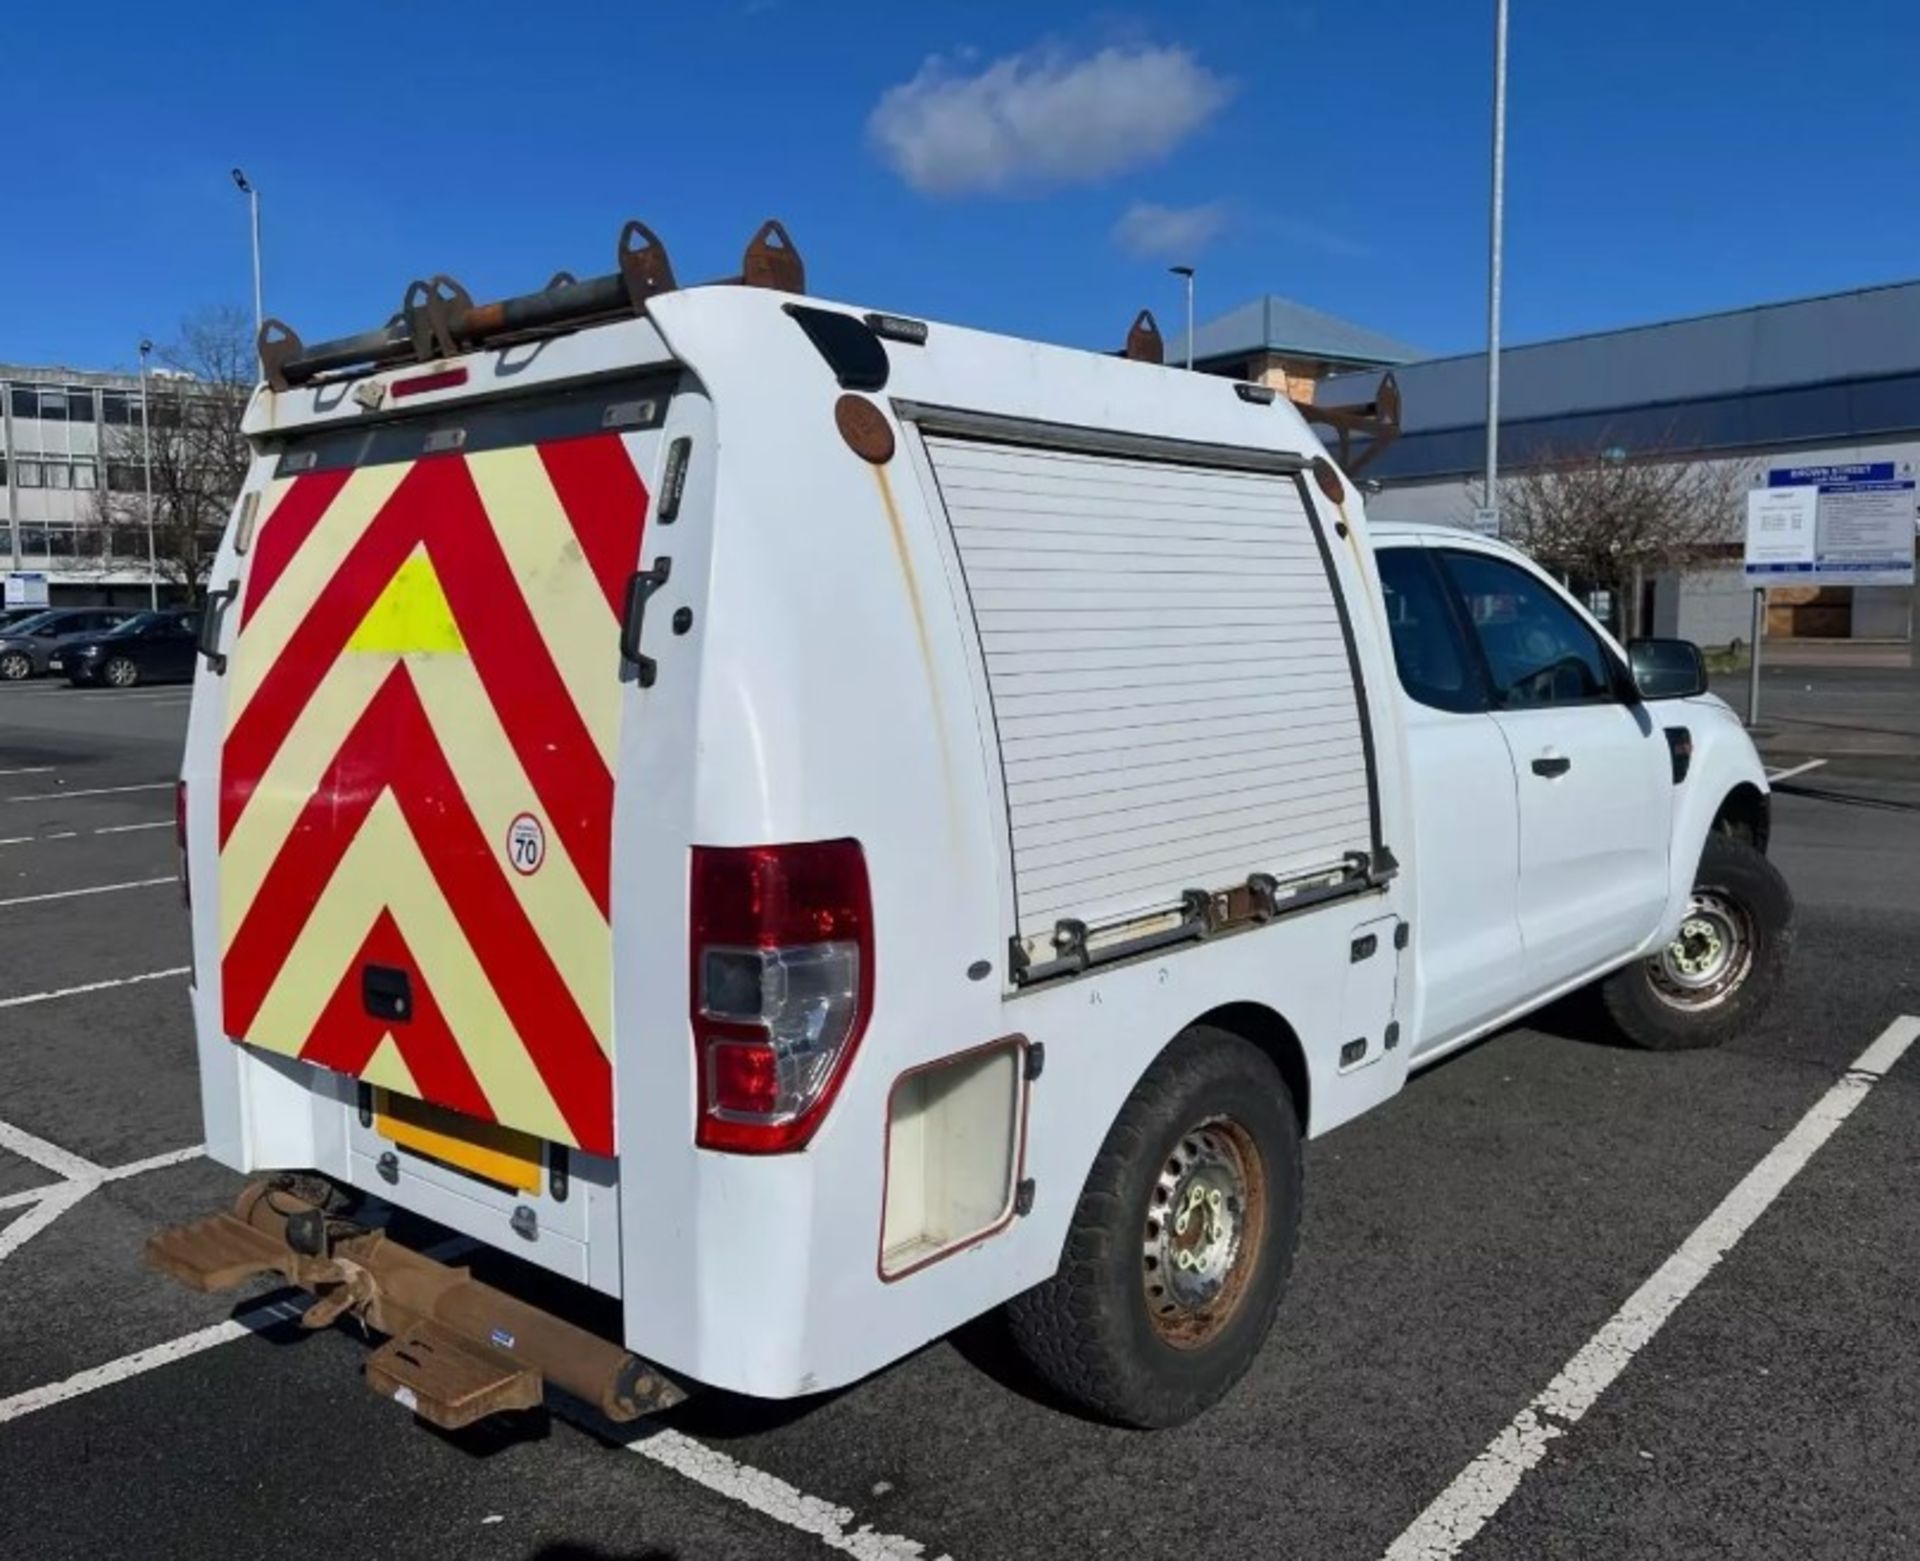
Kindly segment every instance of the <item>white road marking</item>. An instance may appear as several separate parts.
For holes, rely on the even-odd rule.
[[[91,1182],[100,1178],[105,1169],[95,1163],[11,1124],[0,1122],[0,1148],[36,1164],[69,1181]]]
[[[114,795],[157,790],[173,790],[176,783],[171,781],[85,789],[76,789],[44,794],[29,794],[0,797],[0,802],[17,803],[60,801],[72,798]]]
[[[126,1179],[153,1171],[191,1162],[205,1156],[205,1147],[202,1143],[147,1157],[141,1160],[105,1170],[98,1179],[102,1184]]]
[[[0,769],[0,777],[53,773],[55,766],[32,766],[6,769]]]
[[[1824,758],[1815,758],[1790,768],[1766,772],[1770,784],[1795,777],[1826,765],[1829,761]]]
[[[1920,1018],[1904,1015],[1888,1027],[1842,1076],[1538,1394],[1387,1549],[1384,1561],[1450,1561],[1479,1533],[1544,1457],[1551,1441],[1567,1434],[1772,1203],[1920,1035]]]
[[[780,1523],[818,1539],[825,1547],[864,1561],[922,1561],[927,1552],[921,1543],[898,1535],[879,1533],[866,1526],[852,1529],[853,1511],[804,1493],[781,1479],[742,1463],[679,1432],[660,1427],[626,1444],[629,1450]],[[937,1561],[951,1561],[944,1554]]]
[[[177,885],[179,879],[174,874],[168,876],[23,896],[0,900],[1,909],[115,892],[166,885]]]
[[[853,1525],[854,1511],[805,1493],[790,1484],[672,1430],[661,1427],[626,1443],[629,1450],[723,1497],[819,1541],[826,1548],[862,1561],[927,1561],[926,1547],[916,1540]],[[80,1372],[65,1379],[0,1399],[0,1425],[128,1380],[229,1343],[302,1314],[303,1303],[280,1299],[247,1313]],[[944,1553],[933,1561],[952,1561]]]
[[[45,1190],[34,1206],[0,1230],[0,1262],[4,1262],[12,1253],[78,1203],[93,1189],[91,1183],[61,1182]]]
[[[173,827],[175,821],[168,819],[112,826],[101,826],[84,832],[72,830],[52,831],[42,834],[0,838],[0,846],[35,844],[47,841],[79,838],[83,833],[90,836],[109,835]]]
[[[68,988],[4,998],[0,998],[0,1010],[137,984],[188,975],[192,971],[189,966],[172,968],[125,977],[87,983]]]
[[[262,1329],[300,1316],[300,1308],[281,1299],[198,1331],[74,1374],[66,1379],[0,1399],[0,1425],[249,1335]]]

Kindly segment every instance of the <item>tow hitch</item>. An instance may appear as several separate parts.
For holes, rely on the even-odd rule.
[[[301,1318],[303,1328],[326,1327],[348,1312],[389,1338],[366,1362],[368,1385],[443,1429],[456,1430],[494,1413],[537,1406],[547,1380],[621,1422],[680,1403],[686,1392],[660,1371],[608,1340],[472,1278],[467,1270],[437,1262],[377,1231],[341,1221],[282,1185],[260,1180],[244,1189],[232,1210],[172,1228],[150,1237],[145,1254],[150,1265],[203,1293],[229,1290],[261,1275],[276,1274],[317,1297]]]

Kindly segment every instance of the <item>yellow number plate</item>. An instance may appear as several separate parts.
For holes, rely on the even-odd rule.
[[[495,1184],[523,1192],[538,1192],[542,1181],[542,1141],[525,1132],[487,1123],[402,1095],[375,1090],[375,1131],[392,1143]]]

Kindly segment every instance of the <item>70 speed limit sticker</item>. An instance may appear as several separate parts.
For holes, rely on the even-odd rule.
[[[546,853],[546,839],[544,827],[536,816],[530,813],[523,812],[515,816],[508,828],[506,839],[507,858],[514,870],[523,875],[531,875],[542,866]]]

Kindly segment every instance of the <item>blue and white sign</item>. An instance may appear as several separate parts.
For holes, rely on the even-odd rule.
[[[47,573],[37,571],[12,571],[4,577],[4,586],[0,590],[0,604],[7,608],[24,607],[46,607],[49,603],[49,585]]]
[[[1917,483],[1912,462],[1881,461],[1770,468],[1766,488],[1750,492],[1744,568],[1748,584],[1913,585]]]

